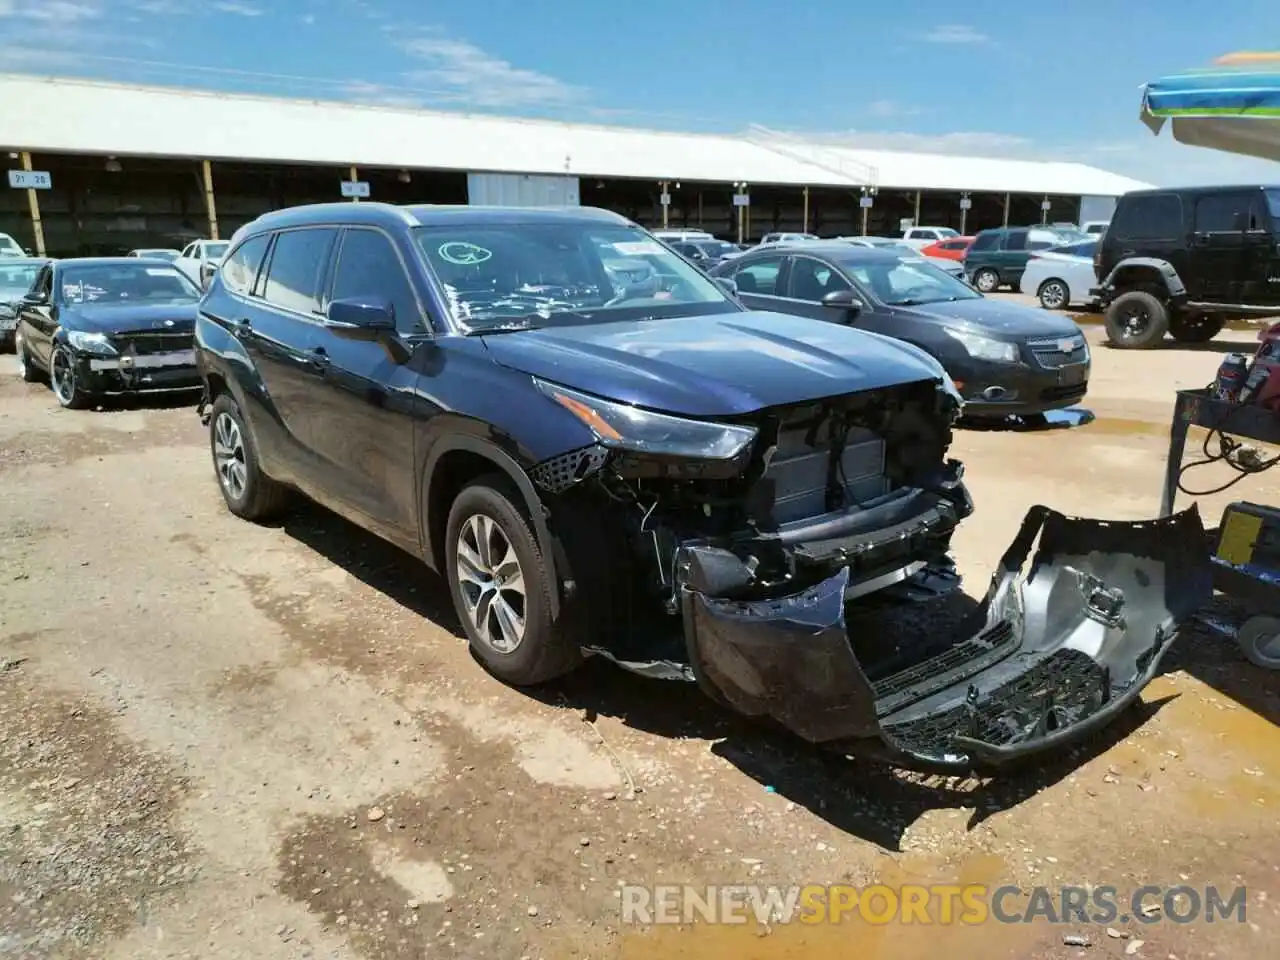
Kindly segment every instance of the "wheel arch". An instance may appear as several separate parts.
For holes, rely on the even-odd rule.
[[[1187,293],[1185,286],[1173,265],[1164,259],[1149,257],[1135,257],[1122,260],[1115,265],[1101,285],[1115,296],[1127,289],[1141,289],[1157,285],[1169,299],[1184,298]]]
[[[546,509],[527,473],[512,456],[492,442],[476,436],[460,434],[440,440],[434,444],[424,463],[421,499],[420,534],[425,562],[438,572],[445,570],[444,536],[449,510],[458,493],[473,480],[486,474],[497,472],[508,478],[521,496],[534,529],[552,588],[549,592],[552,617],[559,616],[561,599],[556,544],[547,523]]]

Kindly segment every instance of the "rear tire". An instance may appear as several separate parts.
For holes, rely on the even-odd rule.
[[[538,685],[568,673],[582,663],[582,651],[575,632],[567,622],[552,619],[551,591],[558,587],[550,578],[536,535],[520,505],[524,502],[503,474],[490,474],[474,480],[460,492],[449,509],[445,542],[446,573],[455,608],[474,654],[495,677],[514,686]]]
[[[1225,319],[1209,316],[1197,316],[1193,317],[1179,317],[1171,319],[1169,328],[1171,334],[1176,341],[1187,343],[1204,343],[1213,340],[1225,325]]]
[[[1123,349],[1151,349],[1162,341],[1169,328],[1170,319],[1164,302],[1152,293],[1144,290],[1131,290],[1121,294],[1110,303],[1105,313],[1105,324],[1109,338],[1113,346]]]
[[[214,401],[210,416],[210,448],[219,489],[229,510],[240,518],[256,522],[266,520],[280,513],[288,503],[289,490],[262,472],[256,449],[237,403],[231,395],[222,392]]]
[[[974,275],[974,286],[980,292],[985,294],[994,292],[1000,287],[1000,279],[998,274],[995,270],[988,268],[984,268],[977,271]]]
[[[27,352],[25,343],[19,331],[15,330],[14,335],[14,350],[18,361],[19,375],[24,383],[36,383],[42,381],[41,373],[33,365]]]
[[[1055,278],[1047,280],[1040,285],[1037,295],[1042,307],[1047,310],[1063,310],[1069,306],[1070,298],[1069,289],[1064,281]]]

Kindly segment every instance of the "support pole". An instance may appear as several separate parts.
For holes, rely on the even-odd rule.
[[[203,187],[204,185],[206,207],[209,226],[209,238],[215,240],[219,240],[219,228],[217,216],[211,166],[211,161],[204,159],[202,163]]]
[[[803,223],[802,232],[809,233],[810,199],[810,188],[806,185],[803,189]]]
[[[669,181],[660,181],[660,204],[662,208],[662,224],[664,229],[669,226]]]
[[[27,188],[27,195],[35,242],[37,255],[43,258],[46,254],[46,249],[41,216],[37,192],[34,188]],[[23,169],[29,173],[33,170],[32,159],[29,152],[25,151],[20,155]]]
[[[1009,225],[1009,220],[1011,200],[1011,193],[1006,193],[1004,198],[1002,227],[1007,228]]]
[[[1049,210],[1048,206],[1049,202],[1049,196],[1046,194],[1043,199],[1041,207],[1041,225],[1046,224],[1048,221]]]
[[[966,229],[968,209],[962,205],[961,210],[961,218],[959,232],[962,235],[967,235]],[[969,194],[962,194],[962,200],[969,199]]]
[[[918,190],[915,193],[914,213],[913,226],[920,226],[921,207],[922,197],[922,191]]]
[[[354,182],[358,180],[358,170],[355,165],[351,165],[349,173],[351,182]],[[359,196],[353,196],[351,200],[355,203],[361,202]]]
[[[699,190],[697,195],[698,207],[697,221],[700,228],[703,227],[704,222],[703,209],[703,191]]]

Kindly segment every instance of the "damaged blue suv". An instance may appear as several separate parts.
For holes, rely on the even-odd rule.
[[[889,587],[947,585],[952,531],[973,510],[958,463],[947,456],[960,399],[939,363],[911,344],[836,324],[744,308],[728,282],[716,282],[637,226],[612,213],[584,208],[528,210],[364,204],[303,206],[265,215],[238,231],[200,306],[195,339],[212,455],[220,491],[233,514],[266,519],[296,490],[416,555],[445,576],[471,646],[493,675],[518,686],[548,681],[596,654],[642,674],[693,683],[741,714],[771,717],[808,740],[848,750],[870,744],[906,761],[952,767],[999,762],[1087,733],[1137,696],[1186,611],[1201,569],[1184,547],[1200,523],[1193,513],[1143,526],[1140,532],[1032,511],[969,635],[921,639],[915,651],[880,650],[876,638],[847,635],[845,604]],[[1015,578],[1038,533],[1041,551],[1026,583]]]

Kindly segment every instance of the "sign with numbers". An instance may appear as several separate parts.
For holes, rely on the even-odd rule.
[[[10,188],[21,189],[40,189],[47,190],[52,188],[52,178],[49,172],[43,171],[9,170],[8,175]]]

